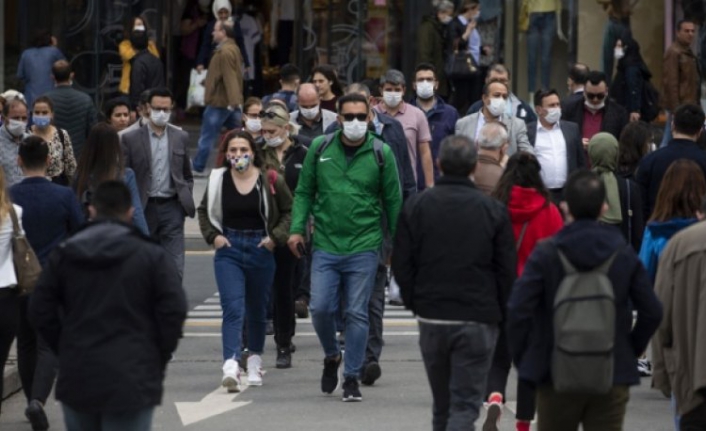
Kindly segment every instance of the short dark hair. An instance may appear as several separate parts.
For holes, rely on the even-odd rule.
[[[47,158],[49,154],[49,147],[47,142],[40,137],[32,135],[24,139],[19,146],[18,153],[23,165],[26,169],[35,170],[47,168]]]
[[[458,14],[462,14],[466,12],[473,7],[474,7],[480,4],[480,0],[465,0],[461,1],[458,7]]]
[[[678,21],[676,26],[675,31],[681,31],[682,29],[683,24],[692,24],[696,26],[696,22],[694,20],[690,19],[682,19]]]
[[[705,115],[701,106],[694,104],[685,104],[676,108],[673,119],[674,125],[674,131],[677,132],[692,136],[696,135],[704,126]]]
[[[476,147],[472,140],[468,137],[463,135],[452,135],[443,139],[440,145],[439,156],[438,155],[439,165],[441,170],[445,176],[460,177],[467,177],[474,171],[477,161],[477,152]]]
[[[607,83],[607,78],[605,73],[601,71],[594,70],[587,73],[587,82],[591,83],[593,85],[598,85],[602,82]]]
[[[636,168],[642,159],[649,151],[649,144],[654,138],[652,126],[647,123],[640,121],[635,121],[627,124],[623,129],[620,135],[619,142],[619,169],[628,172],[633,172]]]
[[[257,168],[262,168],[264,164],[264,159],[261,147],[257,145],[251,134],[243,130],[236,129],[228,133],[227,133],[223,140],[223,144],[221,150],[224,156],[223,159],[223,163],[222,167],[230,168],[231,166],[229,160],[225,155],[227,154],[229,142],[237,138],[246,140],[248,143],[254,156],[252,163]]]
[[[167,88],[161,87],[159,88],[155,88],[150,90],[148,99],[147,103],[151,103],[154,97],[163,97],[170,98],[173,102],[174,98],[172,92]]]
[[[416,77],[416,73],[420,71],[430,71],[435,74],[434,75],[436,79],[437,75],[436,67],[432,64],[427,62],[423,62],[418,64],[415,68],[415,79]]]
[[[561,98],[558,92],[554,89],[550,89],[548,90],[544,89],[540,89],[535,92],[534,97],[534,105],[537,106],[542,106],[543,102],[543,100],[547,97],[554,95],[560,98],[558,99],[562,99]]]
[[[494,63],[489,67],[488,72],[489,76],[490,72],[494,72],[500,74],[507,74],[509,80],[513,77],[512,76],[510,69],[505,65],[501,63]]]
[[[104,112],[105,120],[109,122],[112,115],[114,111],[117,107],[124,106],[128,108],[128,112],[130,109],[130,103],[128,99],[124,97],[118,97],[107,101],[104,106]]]
[[[290,63],[288,63],[280,67],[280,80],[286,83],[291,84],[300,78],[301,73],[299,68],[294,65]]]
[[[46,104],[49,108],[51,112],[54,112],[54,104],[52,100],[47,96],[43,95],[35,99],[33,103],[32,110],[35,106],[40,103]]]
[[[52,73],[56,81],[61,83],[69,81],[71,76],[72,70],[70,63],[67,61],[62,59],[57,61],[53,63],[52,68]]]
[[[50,46],[52,43],[52,34],[50,30],[45,28],[40,28],[34,30],[32,37],[31,46],[40,48],[38,47]]]
[[[589,220],[597,220],[601,213],[606,197],[606,191],[604,183],[597,174],[586,169],[579,169],[570,175],[564,188],[564,196],[571,216],[576,220],[588,219]]]
[[[349,93],[351,94],[346,94],[342,96],[338,99],[337,104],[338,113],[341,113],[343,106],[347,103],[364,103],[368,111],[370,110],[368,99],[360,93]]]
[[[590,69],[588,66],[582,63],[575,63],[569,70],[568,77],[574,82],[579,85],[583,85],[587,82]]]
[[[150,103],[151,97],[151,91],[152,90],[148,89],[142,92],[139,97],[139,104],[142,105],[146,105]]]
[[[102,218],[116,219],[125,217],[132,206],[132,199],[130,191],[126,184],[122,181],[116,180],[108,180],[99,184],[91,196],[91,205],[95,209],[97,217]]]
[[[492,84],[500,84],[504,86],[507,90],[509,94],[510,89],[506,83],[496,78],[493,79],[491,79],[488,83],[484,84],[482,94],[486,96],[489,96],[489,89]]]

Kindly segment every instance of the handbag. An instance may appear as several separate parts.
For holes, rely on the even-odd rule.
[[[448,59],[445,67],[445,71],[448,78],[452,80],[459,79],[468,79],[479,73],[479,67],[472,55],[467,51],[459,52],[458,45],[458,40],[454,44],[454,49]]]
[[[13,233],[11,241],[13,254],[13,262],[17,280],[17,284],[16,288],[18,295],[22,296],[27,295],[33,292],[42,270],[41,266],[33,250],[24,234],[20,228],[18,219],[14,207],[10,206],[10,211],[13,227]]]

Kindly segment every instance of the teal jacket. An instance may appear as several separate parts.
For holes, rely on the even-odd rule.
[[[305,235],[307,220],[311,214],[315,218],[314,249],[337,255],[346,255],[379,249],[382,243],[383,235],[381,222],[384,209],[390,233],[394,236],[397,221],[402,205],[402,197],[395,158],[388,144],[383,145],[384,167],[380,168],[373,152],[374,135],[370,133],[351,161],[347,162],[339,132],[321,155],[317,155],[318,147],[323,144],[325,136],[314,139],[304,161],[295,194],[291,230],[291,234]]]

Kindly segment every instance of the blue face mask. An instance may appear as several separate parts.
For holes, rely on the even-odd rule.
[[[33,124],[37,126],[39,128],[47,128],[51,123],[51,117],[47,116],[43,116],[37,115],[33,117]]]

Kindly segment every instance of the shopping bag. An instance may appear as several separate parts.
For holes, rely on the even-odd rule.
[[[199,72],[195,69],[192,69],[190,76],[190,84],[187,95],[187,109],[195,106],[197,107],[201,107],[205,106],[205,82],[207,70]]]

